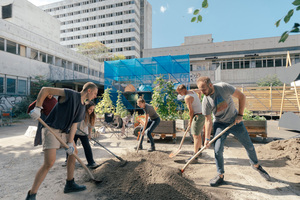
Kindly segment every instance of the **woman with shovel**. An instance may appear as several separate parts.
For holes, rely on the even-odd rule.
[[[53,135],[55,134],[63,143],[67,143],[65,150],[70,155],[76,154],[77,150],[74,144],[74,136],[77,129],[77,123],[84,119],[85,109],[85,104],[86,100],[92,100],[97,97],[98,89],[94,83],[90,82],[84,84],[82,91],[80,92],[68,89],[49,87],[43,87],[40,91],[38,95],[35,108],[30,112],[30,116],[34,119],[44,123],[49,128],[43,128],[42,131],[44,135],[43,145],[44,157],[44,162],[43,164],[36,174],[34,182],[31,189],[27,194],[26,200],[35,200],[38,189],[56,160],[56,150],[61,147],[61,142]],[[76,184],[74,181],[75,155],[69,157],[67,165],[67,175],[66,184],[64,188],[64,193],[75,192],[85,190],[87,186]],[[59,96],[58,102],[46,119],[45,122],[40,120],[42,105],[45,99],[49,95],[54,95]]]
[[[92,128],[94,126],[95,122],[96,116],[94,112],[95,104],[91,101],[86,105],[85,118],[85,119],[79,123],[78,124],[77,130],[75,135],[74,137],[74,141],[76,145],[79,138],[81,142],[84,149],[85,156],[88,163],[88,165],[86,165],[92,169],[98,168],[96,167],[100,166],[94,162],[92,150],[90,145],[89,140],[91,138]],[[66,154],[66,158],[67,158],[65,162],[67,165],[68,154]]]
[[[141,130],[140,133],[141,141],[139,145],[139,147],[135,147],[136,150],[138,148],[142,150],[143,149],[142,145],[143,137],[144,139],[144,134],[146,133],[149,140],[150,140],[151,146],[148,150],[148,152],[156,151],[155,150],[155,145],[154,140],[151,134],[154,130],[159,124],[160,122],[160,118],[153,107],[145,102],[145,100],[140,96],[138,100],[137,101],[137,105],[144,110],[145,114],[145,121],[144,126]]]

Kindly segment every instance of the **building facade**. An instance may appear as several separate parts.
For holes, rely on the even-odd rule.
[[[111,50],[108,50],[113,54],[119,54],[124,55],[126,59],[142,57],[142,49],[152,47],[152,6],[145,0],[66,0],[46,5],[39,7],[57,19],[61,22],[60,37],[60,44],[71,49],[75,49],[82,44],[90,42],[99,41]]]
[[[191,87],[196,87],[196,81],[199,76],[209,76],[213,82],[223,81],[238,86],[253,86],[257,85],[257,82],[269,75],[274,75],[279,73],[283,73],[286,63],[287,51],[290,55],[292,64],[300,62],[300,35],[290,35],[288,39],[283,43],[278,43],[280,37],[276,37],[252,39],[234,41],[218,42],[214,43],[211,33],[207,35],[202,35],[186,37],[183,44],[179,46],[159,48],[147,49],[144,50],[144,57],[171,55],[180,55],[189,54],[190,62],[190,73]]]
[[[26,0],[2,0],[0,3],[0,100],[0,110],[6,110],[19,101],[25,96],[30,94],[30,82],[34,80],[36,76],[41,76],[48,80],[59,83],[57,86],[73,88],[74,89],[80,89],[85,82],[92,81],[100,86],[104,84],[103,75],[104,69],[101,63],[88,58],[70,49],[59,44],[60,26],[60,22],[39,8],[35,6]]]

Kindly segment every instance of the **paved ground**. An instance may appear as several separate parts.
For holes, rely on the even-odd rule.
[[[33,138],[24,135],[28,127],[36,125],[36,123],[30,119],[26,119],[15,123],[11,126],[0,127],[0,199],[24,199],[28,190],[30,189],[35,174],[43,161],[43,154],[40,146],[33,148]],[[234,182],[231,186],[227,185],[222,188],[213,189],[207,185],[209,177],[204,176],[202,180],[194,174],[198,171],[195,165],[190,167],[190,171],[186,173],[188,177],[196,176],[193,180],[197,186],[205,189],[213,198],[223,198],[213,193],[220,192],[223,194],[230,193],[227,199],[278,199],[282,198],[295,199],[299,199],[300,190],[296,192],[294,188],[300,188],[299,184],[291,189],[283,189],[288,186],[272,184],[274,188],[284,188],[279,190],[277,189],[253,187],[253,183],[258,184],[252,179],[247,179],[247,184],[238,184]],[[93,199],[89,192],[78,193],[75,195],[65,195],[62,193],[65,177],[65,170],[62,170],[62,165],[65,160],[65,153],[62,149],[57,151],[57,161],[39,190],[40,199]],[[128,138],[117,139],[115,136],[110,137],[111,133],[99,135],[98,139],[102,144],[116,154],[120,156],[132,151],[137,142],[135,137],[130,133]],[[268,137],[267,142],[279,139],[287,139],[295,137],[299,137],[300,133],[282,129],[278,130],[278,121],[268,121]],[[177,144],[173,144],[172,140],[156,140],[156,146],[157,150],[168,153],[177,148],[184,132],[177,132]],[[180,162],[173,162],[175,167],[184,166],[180,161],[188,158],[192,151],[192,144],[187,136],[181,153],[176,160]],[[245,153],[241,155],[235,150],[240,148],[231,135],[228,139],[228,145],[231,148],[226,147],[226,151],[231,153],[238,158],[242,157],[242,163],[248,163]],[[95,160],[100,163],[109,158],[113,158],[113,156],[100,147],[96,145],[92,146]],[[215,174],[215,169],[210,167],[214,166],[213,159],[207,161],[203,161],[203,168],[201,173],[206,173],[211,176]],[[232,165],[228,171],[232,173],[236,170],[236,178],[241,177],[240,169],[244,170],[244,166],[237,167],[234,163],[236,159],[230,158],[225,165]],[[207,149],[204,155],[208,158],[213,158],[213,149]],[[77,167],[75,177],[75,179],[80,179],[78,174],[85,172],[82,168]],[[256,147],[263,144],[261,138],[257,138],[253,140]],[[79,148],[79,156],[86,163],[81,145]],[[144,147],[147,148],[151,145],[144,140]],[[271,163],[265,162],[265,166],[269,164],[271,170],[273,171]],[[232,188],[239,194],[237,195],[232,194]],[[271,191],[275,197],[266,194]],[[88,182],[87,187],[92,186]],[[288,182],[282,181],[283,185]],[[254,193],[257,189],[259,194]],[[276,195],[282,193],[282,196]]]

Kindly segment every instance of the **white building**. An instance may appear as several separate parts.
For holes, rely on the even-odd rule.
[[[99,85],[103,85],[103,67],[100,63],[81,55],[70,49],[59,44],[60,26],[60,22],[39,8],[35,6],[26,0],[1,0],[0,3],[0,100],[0,109],[6,109],[10,107],[23,96],[30,94],[30,82],[36,76],[42,76],[47,79],[58,83],[55,85],[63,87],[67,87],[75,89],[80,89],[85,82],[92,81]]]
[[[214,43],[211,33],[207,35],[201,35],[186,37],[184,43],[179,46],[167,47],[161,48],[145,49],[143,55],[145,57],[172,55],[178,55],[189,54],[190,60],[190,72],[191,86],[194,87],[198,77],[203,76],[209,76],[213,82],[222,81],[238,86],[254,86],[259,80],[264,78],[268,75],[272,75],[280,73],[284,73],[284,68],[286,65],[286,59],[287,53],[289,50],[292,64],[300,62],[300,35],[290,35],[288,39],[283,43],[278,43],[280,37],[275,37],[252,39],[233,41],[218,42]]]
[[[152,6],[145,0],[66,0],[42,6],[40,7],[61,22],[60,39],[60,44],[69,48],[75,49],[81,44],[90,42],[99,41],[107,46],[113,54],[119,54],[124,55],[127,59],[134,58],[138,58],[142,57],[142,49],[152,47]]]

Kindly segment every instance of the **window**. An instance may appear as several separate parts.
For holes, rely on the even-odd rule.
[[[38,51],[34,49],[31,49],[30,59],[38,60]]]
[[[18,80],[18,94],[26,94],[26,80]]]
[[[274,67],[273,59],[267,59],[267,67]]]
[[[8,4],[10,5],[2,6],[2,19],[12,18],[12,4]]]
[[[232,62],[230,61],[228,62],[227,63],[227,69],[232,69]]]
[[[245,61],[245,68],[249,68],[250,66],[250,61]]]
[[[4,51],[4,39],[2,38],[0,38],[0,50]]]
[[[239,69],[239,61],[234,61],[234,69]]]
[[[49,64],[53,64],[53,56],[52,55],[48,55],[48,58],[47,63]]]
[[[7,52],[15,54],[17,54],[17,44],[14,42],[7,40]]]
[[[40,52],[40,59],[39,60],[45,63],[46,63],[46,54],[42,52]]]
[[[262,66],[262,60],[256,60],[256,68],[261,68]]]
[[[7,78],[7,93],[15,93],[16,91],[16,80],[11,78]]]
[[[0,77],[0,93],[3,93],[4,91],[4,78],[2,77]]]
[[[282,65],[282,60],[280,59],[275,59],[275,67],[281,67]]]

